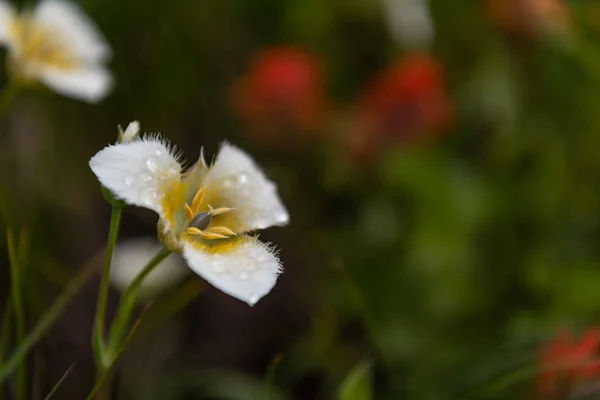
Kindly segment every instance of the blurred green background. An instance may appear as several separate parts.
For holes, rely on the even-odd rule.
[[[429,0],[428,17],[435,34],[427,41],[398,40],[388,7],[376,0],[120,1],[83,0],[78,3],[93,18],[113,48],[114,91],[98,105],[90,105],[41,89],[21,94],[0,126],[0,202],[3,223],[28,243],[23,268],[28,328],[32,325],[69,280],[83,265],[103,251],[111,212],[87,163],[93,154],[116,139],[116,126],[139,120],[144,131],[163,133],[193,161],[202,145],[210,156],[225,139],[248,151],[276,183],[292,218],[289,227],[268,229],[260,238],[277,243],[285,270],[272,292],[252,308],[191,277],[154,301],[154,319],[136,334],[116,370],[113,399],[363,399],[357,391],[339,392],[350,373],[365,368],[374,399],[534,398],[536,349],[561,327],[585,329],[600,319],[600,5],[596,1],[524,0],[455,1]],[[84,288],[28,358],[32,394],[47,392],[73,363],[77,363],[54,397],[68,399],[85,398],[95,377],[90,341],[99,277]],[[295,66],[257,78],[259,90],[248,84],[256,56],[281,46],[311,55],[318,76],[293,86]],[[119,240],[156,235],[156,216],[148,210],[126,208]],[[270,78],[290,85],[300,99],[258,94],[263,84],[269,92]],[[8,292],[8,253],[1,245],[0,305]],[[411,1],[396,0],[396,12],[410,14]],[[113,289],[109,309],[114,310],[119,292]],[[296,114],[305,100],[313,112]],[[244,104],[255,104],[258,111],[246,111]],[[0,230],[0,242],[6,243],[6,229]],[[10,398],[11,385],[4,385],[4,394]]]

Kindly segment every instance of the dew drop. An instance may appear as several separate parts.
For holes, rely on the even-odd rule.
[[[157,155],[155,156],[159,156],[163,154],[163,151],[159,149],[158,150],[157,149],[155,153]]]
[[[238,179],[238,183],[242,185],[245,185],[249,183],[249,178],[247,174],[245,173],[243,173],[239,175],[237,181]]]
[[[146,161],[146,166],[149,171],[154,173],[155,172],[157,171],[157,165],[156,158],[154,157],[148,157],[148,159]]]
[[[148,206],[150,206],[156,203],[156,199],[159,197],[154,189],[147,189],[141,193],[141,201]]]
[[[219,254],[215,254],[213,257],[212,269],[214,273],[221,274],[225,272],[225,267],[224,269],[223,261],[221,260],[222,256]]]
[[[236,184],[236,179],[233,177],[228,177],[224,180],[223,187],[228,189],[234,187]]]
[[[246,272],[241,272],[239,275],[239,279],[244,280],[248,279],[248,273]]]
[[[124,184],[127,186],[131,186],[133,184],[134,180],[135,179],[131,176],[126,176],[124,179]]]
[[[141,180],[144,182],[148,182],[152,181],[153,178],[150,175],[144,174],[141,176]]]
[[[255,304],[258,302],[259,298],[259,296],[255,294],[251,294],[253,295],[250,295],[248,300],[250,304],[254,305]]]
[[[179,169],[175,166],[170,166],[168,170],[168,174],[171,176],[178,175],[179,173]]]

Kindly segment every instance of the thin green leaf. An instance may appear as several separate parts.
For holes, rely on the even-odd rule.
[[[108,376],[110,371],[115,364],[121,354],[134,335],[152,303],[149,303],[135,322],[121,347],[117,351],[111,359],[110,363],[105,369],[101,371],[95,385],[92,390],[89,394],[87,398],[89,400],[93,399],[96,395],[102,388],[104,382]]]
[[[12,230],[9,228],[7,231],[7,242],[10,264],[11,290],[12,297],[11,298],[14,310],[14,314],[16,322],[16,344],[19,345],[23,342],[25,334],[25,314],[22,299],[22,271],[20,266],[19,259]],[[18,361],[17,369],[17,399],[24,400],[27,396],[27,388],[26,384],[27,376],[25,357]]]
[[[338,400],[368,400],[372,399],[372,388],[370,372],[371,362],[366,360],[364,360],[358,364],[350,371],[341,385],[338,394]]]
[[[39,320],[37,324],[18,346],[6,363],[0,366],[0,382],[4,381],[24,358],[35,344],[45,333],[52,325],[61,314],[67,304],[73,297],[93,275],[96,271],[97,261],[97,257],[94,257],[79,273],[71,282]]]
[[[5,310],[2,319],[2,327],[0,339],[0,365],[4,364],[4,360],[10,341],[11,319],[12,308],[11,306],[10,293],[6,303]],[[0,382],[0,399],[3,399],[2,385]]]
[[[77,362],[73,362],[71,365],[54,386],[44,399],[49,400],[51,397],[56,391],[60,386],[74,367],[75,367],[76,363]]]
[[[274,357],[269,366],[266,377],[265,382],[265,400],[270,400],[272,396],[270,395],[275,391],[274,384],[275,373],[283,358],[283,354],[279,354]]]
[[[145,318],[143,326],[140,328],[145,331],[152,330],[163,323],[188,305],[202,293],[203,289],[203,283],[199,280],[193,279],[188,281],[184,284],[176,291],[158,299],[148,314]]]

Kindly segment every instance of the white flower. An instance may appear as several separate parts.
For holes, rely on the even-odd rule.
[[[266,177],[251,158],[241,150],[227,143],[222,145],[213,165],[208,166],[201,155],[199,161],[184,173],[177,157],[164,140],[157,136],[146,136],[129,142],[109,146],[98,152],[90,161],[90,166],[102,184],[127,203],[151,209],[160,215],[158,234],[162,242],[172,250],[181,251],[190,268],[220,290],[251,305],[255,303],[272,289],[281,270],[281,266],[273,248],[268,244],[260,242],[251,232],[276,225],[288,224],[289,216],[278,195],[275,184]]]
[[[162,247],[157,241],[150,238],[140,238],[136,239],[129,239],[119,244],[114,251],[111,266],[110,279],[113,285],[122,291],[126,289],[147,263],[159,252]],[[182,265],[181,258],[176,256],[170,255],[149,273],[142,282],[137,292],[141,298],[148,299],[152,298],[167,289],[175,285],[185,276],[187,269]]]
[[[110,56],[110,49],[94,25],[76,5],[63,0],[44,0],[33,9],[19,14],[6,0],[0,0],[0,45],[7,47],[11,71],[19,79],[26,82],[40,81],[55,91],[67,96],[90,102],[97,102],[105,96],[112,86],[112,77],[103,64]]]
[[[412,50],[425,50],[431,47],[434,35],[434,28],[428,6],[428,0],[381,0],[386,21],[393,38],[399,45]]]

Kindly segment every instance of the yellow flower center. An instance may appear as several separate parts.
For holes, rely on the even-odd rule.
[[[184,206],[185,214],[188,224],[185,232],[190,235],[199,236],[204,239],[214,240],[215,239],[224,239],[236,235],[234,231],[222,225],[212,225],[213,218],[223,214],[228,213],[234,210],[233,208],[223,207],[215,209],[209,204],[204,201],[205,195],[205,188],[203,185],[194,196],[191,207],[186,203]]]
[[[16,72],[24,75],[23,78],[31,78],[30,75],[36,72],[31,70],[41,66],[62,69],[69,69],[77,66],[77,62],[65,44],[53,30],[40,24],[36,24],[32,17],[28,15],[25,15],[19,19],[15,19],[9,26],[9,35],[14,47],[13,53],[15,65],[18,69]]]

